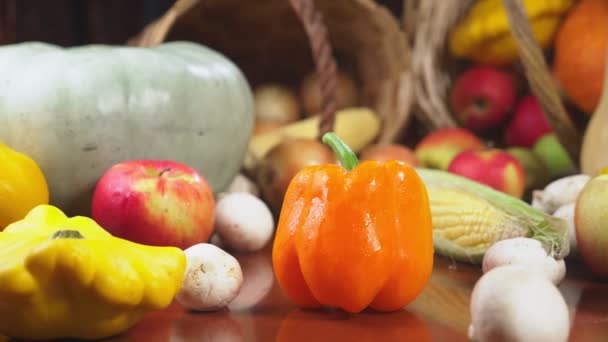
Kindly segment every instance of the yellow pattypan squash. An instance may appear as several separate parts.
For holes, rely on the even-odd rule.
[[[99,339],[119,334],[134,325],[145,313],[169,306],[182,284],[187,258],[182,250],[174,247],[161,247],[142,245],[112,236],[88,217],[78,216],[69,218],[56,207],[49,205],[39,205],[30,211],[25,218],[10,225],[0,234],[0,334],[23,339],[51,339],[62,338]]]
[[[11,223],[21,219],[33,208],[39,204],[49,204],[49,192],[47,182],[43,173],[37,164],[28,156],[13,150],[0,141],[0,231]]]
[[[459,57],[469,58],[475,62],[499,66],[515,62],[519,57],[517,45],[512,35],[508,18],[502,0],[477,0],[464,17],[452,30],[449,37],[449,49],[452,55]],[[524,6],[530,22],[531,28],[536,40],[542,48],[548,47],[551,42],[564,14],[573,6],[574,0],[523,0]]]

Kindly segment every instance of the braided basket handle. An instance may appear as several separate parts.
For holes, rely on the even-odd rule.
[[[336,63],[332,53],[332,50],[327,31],[321,12],[316,9],[314,0],[289,0],[296,14],[302,23],[308,37],[311,48],[316,70],[318,76],[322,100],[321,115],[319,126],[319,139],[324,134],[333,130],[335,119],[335,111],[336,105],[335,94],[337,78]]]
[[[522,63],[533,94],[537,97],[557,137],[575,163],[579,160],[581,141],[581,136],[569,116],[561,99],[557,86],[551,76],[541,48],[536,41],[529,23],[522,0],[503,0],[512,33],[517,44],[520,57]]]
[[[333,130],[335,119],[335,110],[336,106],[335,93],[337,78],[337,69],[326,27],[321,13],[315,6],[314,0],[289,0],[294,11],[304,28],[309,41],[315,66],[319,81],[322,103],[322,110],[319,125],[319,139],[325,133]],[[163,16],[147,25],[141,33],[128,41],[126,45],[146,47],[157,45],[163,42],[172,26],[178,18],[200,2],[200,0],[177,0],[173,5]]]

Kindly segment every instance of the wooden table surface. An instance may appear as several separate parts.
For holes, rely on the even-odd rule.
[[[431,280],[423,293],[412,303],[401,311],[390,313],[363,312],[357,315],[349,315],[335,311],[314,311],[298,309],[282,294],[274,279],[269,250],[259,253],[237,256],[243,268],[245,279],[243,290],[228,309],[210,313],[189,313],[176,304],[165,310],[149,314],[144,320],[124,334],[105,341],[111,342],[138,341],[154,342],[217,341],[223,342],[256,341],[416,341],[467,341],[467,329],[469,322],[469,300],[472,289],[481,272],[479,267],[454,262],[436,256],[435,267]],[[608,341],[608,284],[593,280],[580,264],[569,263],[567,279],[559,286],[571,310],[571,341]]]

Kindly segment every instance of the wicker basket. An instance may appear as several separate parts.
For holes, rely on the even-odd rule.
[[[276,82],[295,87],[305,75],[315,69],[321,80],[322,92],[325,99],[320,132],[332,128],[333,104],[336,66],[354,76],[360,91],[359,104],[374,109],[384,124],[377,141],[382,142],[398,141],[409,120],[413,93],[407,42],[397,20],[387,9],[371,0],[268,0],[262,1],[230,0],[178,0],[163,16],[151,24],[128,43],[132,45],[148,46],[160,43],[166,40],[187,40],[201,43],[224,54],[239,66],[253,87],[264,82]]]
[[[408,24],[406,30],[411,39],[410,43],[412,47],[411,62],[414,75],[415,103],[415,117],[429,130],[445,127],[459,126],[447,105],[447,97],[454,75],[462,68],[461,64],[447,53],[447,37],[451,29],[462,17],[474,2],[473,0],[446,1],[442,0],[409,0],[405,2],[403,18]],[[567,112],[561,94],[548,69],[544,54],[533,36],[532,31],[521,0],[503,0],[511,30],[517,44],[524,81],[541,104],[560,142],[575,162],[579,161],[582,129],[575,123]]]

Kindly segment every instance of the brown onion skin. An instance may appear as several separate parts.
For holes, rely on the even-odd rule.
[[[320,114],[321,110],[321,94],[319,81],[315,73],[313,73],[305,77],[300,85],[299,98],[304,116],[308,117]],[[338,110],[358,105],[359,92],[356,83],[349,75],[342,71],[338,71],[335,94],[336,102],[336,110]]]
[[[299,138],[288,139],[275,146],[268,152],[260,163],[257,172],[257,180],[263,200],[269,205],[274,214],[278,214],[282,205],[283,198],[289,184],[297,172],[306,166],[327,164],[328,163],[336,163],[336,159],[333,153],[329,147],[318,140]]]
[[[256,122],[254,128],[253,135],[259,135],[267,133],[280,128],[286,125],[286,124],[279,122],[275,122],[271,121],[269,122],[265,122],[261,121],[263,122]]]
[[[268,84],[257,87],[254,94],[256,117],[256,122],[274,122],[284,124],[296,121],[300,118],[300,107],[299,100],[296,94],[288,88],[278,85],[272,84]]]

